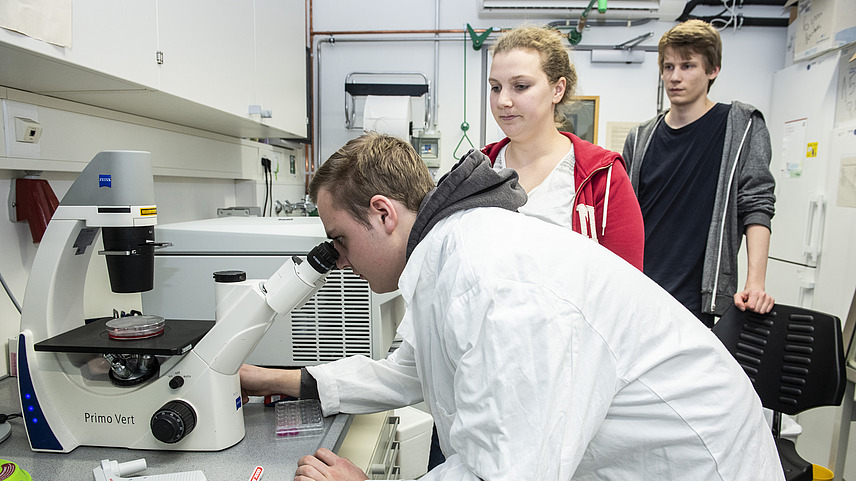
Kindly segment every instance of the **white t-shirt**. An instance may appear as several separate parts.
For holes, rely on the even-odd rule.
[[[543,182],[528,192],[528,202],[517,210],[521,213],[564,227],[571,228],[571,216],[574,211],[575,186],[574,173],[575,158],[573,144],[569,152],[556,166],[544,180]],[[498,154],[493,167],[496,171],[506,167],[504,157],[508,144],[502,148]]]

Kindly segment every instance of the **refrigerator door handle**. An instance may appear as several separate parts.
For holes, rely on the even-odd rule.
[[[823,194],[818,194],[809,200],[809,205],[803,250],[803,253],[806,257],[807,263],[812,266],[816,266],[820,253],[826,207],[826,201]]]
[[[813,275],[805,277],[807,278],[800,277],[798,299],[798,306],[809,308],[813,305],[813,297],[815,286]]]

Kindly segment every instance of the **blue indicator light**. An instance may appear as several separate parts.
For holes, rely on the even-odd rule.
[[[39,419],[34,417],[34,418],[31,419],[32,423],[35,424],[39,422]]]
[[[24,398],[28,400],[32,397],[30,393],[26,393],[24,396]]]
[[[32,406],[28,406],[27,409],[29,412],[33,412],[34,411],[34,407]]]

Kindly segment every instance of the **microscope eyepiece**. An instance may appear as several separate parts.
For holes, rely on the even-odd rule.
[[[339,254],[333,246],[333,242],[329,241],[320,244],[313,248],[307,255],[307,260],[312,267],[318,272],[323,274],[329,271],[335,267]]]

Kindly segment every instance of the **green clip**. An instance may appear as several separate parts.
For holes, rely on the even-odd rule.
[[[476,34],[470,24],[467,24],[467,30],[472,38],[473,44],[473,49],[477,51],[480,50],[484,42],[487,38],[493,31],[493,27],[490,27],[481,34]]]

